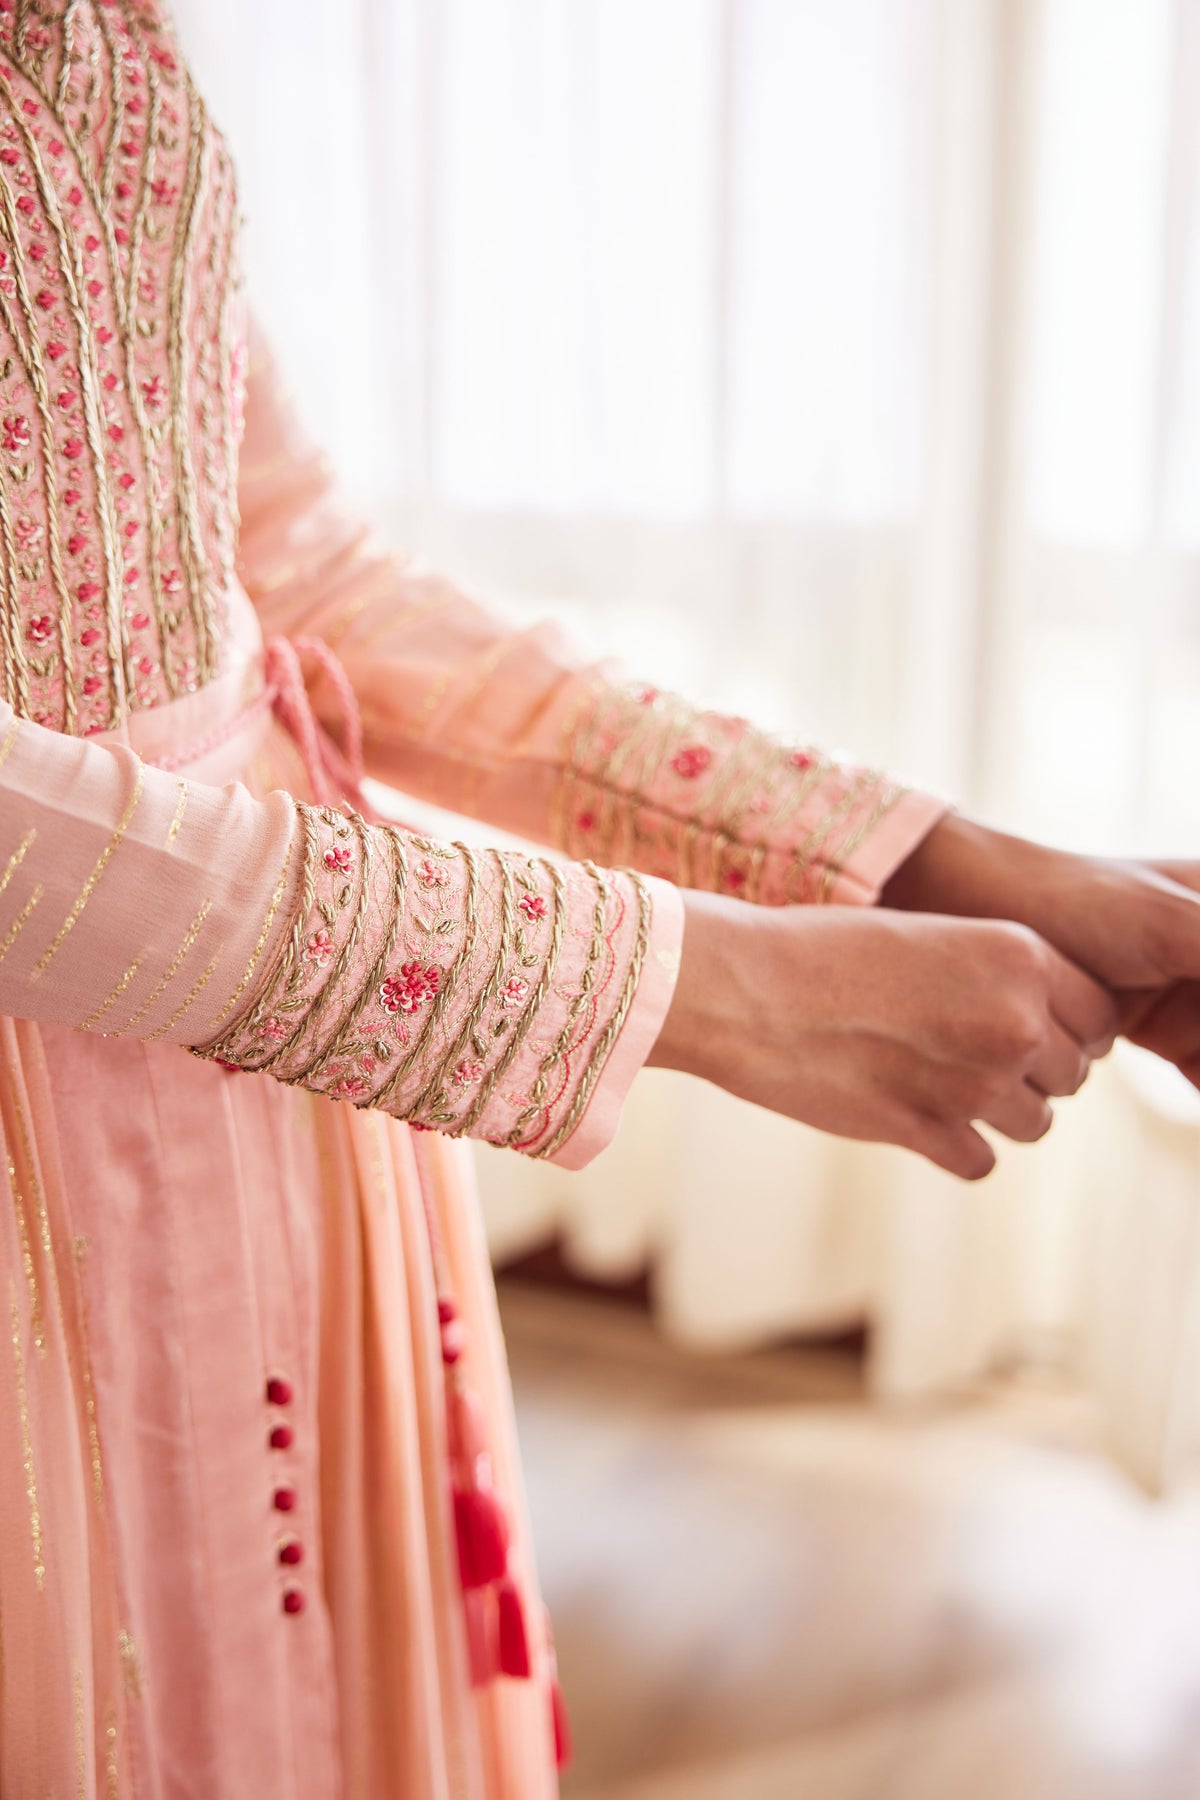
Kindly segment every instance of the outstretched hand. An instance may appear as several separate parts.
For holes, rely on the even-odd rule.
[[[1089,857],[1056,850],[998,833],[954,813],[937,825],[884,889],[884,902],[907,910],[1014,919],[1027,925],[1107,988],[1114,999],[1120,1033],[1176,1065],[1200,1089],[1200,862],[1142,862]]]

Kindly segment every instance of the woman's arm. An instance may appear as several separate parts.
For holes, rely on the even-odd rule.
[[[699,711],[670,694],[626,682],[615,667],[585,663],[553,626],[519,631],[442,579],[380,552],[341,499],[324,460],[299,425],[264,343],[253,339],[239,491],[242,515],[239,571],[268,632],[322,635],[345,664],[362,712],[370,771],[401,789],[578,856],[632,866],[684,886],[772,904],[830,900],[867,901],[943,812],[941,804],[871,770],[833,760],[811,746],[781,744],[744,721]],[[336,721],[336,698],[314,670],[314,703]]]
[[[142,764],[130,751],[55,734],[0,708],[0,1012],[94,1032],[160,1040],[355,1104],[379,1107],[424,1128],[479,1137],[578,1167],[611,1136],[625,1086],[653,1049],[655,1058],[830,1131],[903,1143],[968,1176],[990,1157],[969,1123],[983,1117],[1013,1137],[1037,1136],[1046,1124],[1045,1094],[1073,1091],[1111,1026],[1106,995],[1020,928],[843,909],[756,909],[611,870],[466,848],[301,804],[280,791],[257,801],[237,784],[218,790]],[[680,961],[679,932],[684,899],[689,918]]]
[[[16,717],[0,702],[0,1012],[101,1034],[128,1035],[194,1047],[236,1068],[256,1069],[354,1103],[376,1105],[426,1128],[483,1137],[574,1166],[595,1153],[613,1132],[624,1092],[659,1031],[679,961],[680,903],[675,889],[626,874],[449,844],[306,806],[280,791],[258,801],[237,783],[220,790],[144,765],[128,750],[60,735]]]

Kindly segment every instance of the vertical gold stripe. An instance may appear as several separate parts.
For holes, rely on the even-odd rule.
[[[251,980],[263,951],[280,905],[290,872],[294,849],[294,837],[289,842],[270,903],[257,940],[243,976],[217,1016],[213,1026],[219,1026],[235,1007]]]
[[[186,571],[201,681],[212,675],[217,648],[208,584],[208,571],[198,519],[195,474],[192,462],[188,407],[191,369],[187,326],[190,303],[192,249],[201,211],[199,197],[205,184],[206,170],[203,105],[189,75],[186,82],[188,152],[169,281],[168,308],[170,377],[177,519],[181,558]]]
[[[4,959],[43,895],[44,890],[41,884],[38,884],[13,922],[4,938],[0,943],[0,962]]]
[[[41,1591],[44,1586],[46,1571],[45,1548],[39,1502],[25,1378],[25,1362],[21,1337],[20,1316],[13,1285],[10,1279],[11,1335],[14,1356],[18,1414],[21,1437],[22,1465],[25,1479],[33,1552],[33,1569],[36,1588]]]
[[[19,719],[14,718],[0,746],[0,767],[6,761],[20,733],[21,723]]]
[[[85,1286],[85,1263],[89,1240],[83,1235],[77,1235],[74,1240],[76,1279],[83,1351],[83,1367],[85,1402],[93,1492],[97,1505],[103,1508],[105,1484],[95,1396]]]
[[[40,1355],[45,1355],[45,1336],[41,1298],[23,1193],[14,1159],[9,1155],[7,1159],[7,1168],[23,1267],[29,1296],[31,1322],[35,1345]]]
[[[37,836],[37,828],[31,828],[27,833],[18,848],[9,859],[3,874],[0,878],[0,896],[4,892],[12,876],[20,865]]]
[[[33,970],[31,978],[35,980],[42,976],[76,923],[113,855],[123,839],[143,791],[145,770],[139,759],[136,782],[124,812],[108,843],[102,852],[53,942]]]
[[[151,1042],[162,1038],[171,1031],[193,1004],[216,969],[220,959],[220,951],[214,956],[185,999],[167,1021],[152,1036]]]
[[[179,797],[175,813],[168,829],[166,840],[166,846],[169,850],[173,845],[178,835],[187,805],[189,794],[188,783],[181,777],[178,782]]]
[[[148,952],[144,950],[126,970],[118,982],[103,1002],[80,1024],[79,1030],[91,1031],[102,1017],[129,986],[144,962]]]
[[[20,1097],[20,1078],[18,1072],[9,1069],[6,1086],[8,1097],[16,1117],[27,1180],[32,1193],[38,1235],[51,1293],[60,1315],[61,1311],[57,1280],[56,1264],[47,1207],[35,1151],[25,1110]]]
[[[145,1015],[170,985],[193,946],[214,903],[207,898],[190,924],[170,964],[148,997],[120,1030],[122,1035],[130,1034]],[[157,1031],[150,1036],[158,1036]]]
[[[119,1778],[119,1747],[116,1708],[110,1704],[106,1711],[106,1723],[105,1732],[106,1744],[105,1761],[106,1783],[106,1800],[119,1800],[120,1783]]]
[[[87,1753],[83,1678],[80,1670],[76,1669],[73,1682],[76,1759],[76,1800],[88,1800],[88,1760]]]

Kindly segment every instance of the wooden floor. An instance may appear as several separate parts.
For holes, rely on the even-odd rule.
[[[915,1417],[881,1415],[864,1402],[852,1359],[818,1352],[723,1362],[689,1360],[662,1347],[637,1312],[513,1286],[502,1295],[535,1528],[577,1738],[577,1768],[563,1790],[573,1800],[1197,1800],[1200,1795],[1200,1496],[1154,1505],[1137,1494],[1092,1451],[1090,1424],[1078,1401],[1046,1389],[991,1399],[982,1407]]]

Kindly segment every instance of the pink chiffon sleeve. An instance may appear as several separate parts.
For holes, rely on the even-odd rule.
[[[618,667],[586,663],[555,627],[515,628],[443,578],[381,551],[343,502],[322,456],[303,431],[261,336],[253,335],[239,494],[242,523],[238,569],[268,632],[323,637],[343,663],[361,708],[369,771],[400,789],[577,856],[632,866],[684,886],[700,887],[770,904],[821,901],[868,902],[943,813],[943,803],[871,769],[841,761],[808,744],[782,743],[746,722],[692,707],[678,697],[626,679]],[[338,712],[336,695],[314,670],[313,703],[332,725]]]
[[[432,840],[274,793],[260,801],[239,784],[213,788],[144,764],[129,749],[61,735],[17,717],[0,702],[0,1012],[104,1035],[129,1035],[187,1046],[239,1070],[257,1070],[359,1106],[377,1106],[420,1127],[475,1136],[578,1167],[611,1136],[625,1088],[658,1033],[678,963],[682,908],[672,887],[637,876]]]

